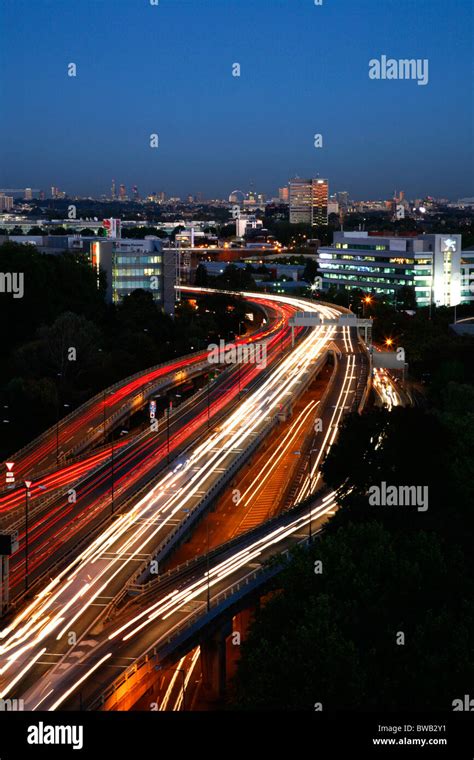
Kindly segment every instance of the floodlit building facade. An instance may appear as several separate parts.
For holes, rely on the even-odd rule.
[[[397,292],[404,286],[413,287],[418,306],[428,306],[431,302],[438,306],[450,306],[474,301],[474,251],[461,251],[461,234],[429,234],[410,237],[393,237],[369,235],[367,231],[344,232],[334,232],[332,245],[320,247],[318,253],[320,275],[323,279],[323,291],[333,286],[348,289],[361,289],[396,300]]]

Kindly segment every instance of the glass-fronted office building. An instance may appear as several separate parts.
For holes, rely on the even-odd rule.
[[[323,291],[332,287],[350,289],[360,289],[395,300],[400,287],[406,286],[414,288],[417,303],[421,306],[428,306],[430,301],[440,306],[449,306],[474,300],[474,251],[461,252],[461,234],[430,234],[411,237],[377,236],[364,231],[342,232],[334,232],[332,246],[319,247],[318,256],[320,275],[323,280]]]

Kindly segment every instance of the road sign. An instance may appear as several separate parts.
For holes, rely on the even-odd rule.
[[[11,534],[0,534],[0,555],[4,556],[8,556],[14,553],[18,548],[18,533],[17,531]]]
[[[15,481],[15,479],[13,471],[14,462],[6,462],[7,471],[6,474],[6,483],[9,487],[10,486],[14,485]]]

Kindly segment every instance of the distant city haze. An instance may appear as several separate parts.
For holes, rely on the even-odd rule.
[[[272,198],[292,177],[328,177],[330,191],[347,190],[351,198],[386,198],[403,189],[409,198],[437,197],[456,198],[474,195],[472,104],[468,85],[473,55],[472,4],[467,0],[448,3],[443,0],[324,0],[321,7],[310,0],[161,0],[157,6],[146,0],[17,0],[0,6],[1,52],[0,187],[50,189],[53,184],[71,195],[110,195],[111,180],[125,184],[129,197],[134,184],[143,198],[153,191],[186,199],[188,193],[206,198],[227,198],[231,190],[254,191]],[[423,88],[410,79],[370,79],[368,61],[380,58],[429,60],[429,80]],[[150,148],[151,134],[158,135],[158,148]],[[76,66],[76,76],[67,76],[70,63]],[[315,147],[315,134],[322,135],[322,147]]]

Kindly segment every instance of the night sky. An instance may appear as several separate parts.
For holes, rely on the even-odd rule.
[[[205,198],[226,197],[233,189],[254,190],[271,196],[294,175],[329,177],[330,191],[347,190],[353,198],[388,198],[396,188],[414,199],[429,194],[453,199],[474,194],[472,104],[473,44],[472,2],[468,0],[324,0],[321,8],[311,0],[160,0],[156,7],[147,0],[3,0],[0,7],[0,139],[0,187],[9,188],[33,187],[47,190],[54,184],[70,194],[108,194],[111,180],[137,186],[142,196],[153,190],[181,196],[201,192]],[[369,80],[369,59],[381,57],[429,59],[429,83],[420,87],[416,81]],[[148,147],[151,132],[159,134],[159,149]],[[313,147],[313,134],[323,134],[323,149]],[[77,77],[68,77],[66,67],[72,62],[77,65]],[[232,77],[232,63],[241,65],[241,77]]]

